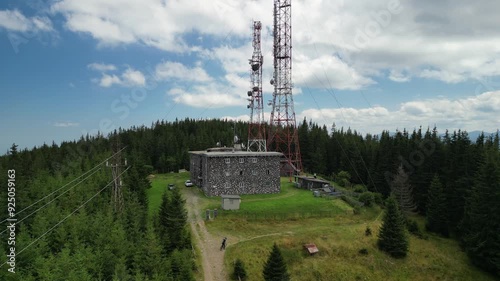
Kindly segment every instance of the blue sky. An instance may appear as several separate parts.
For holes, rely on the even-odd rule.
[[[19,1],[7,0],[0,3],[0,152],[4,154],[14,141],[22,148],[76,139],[87,133],[95,134],[98,130],[106,134],[113,128],[147,125],[159,119],[172,120],[179,118],[222,118],[249,119],[245,96],[250,85],[248,60],[252,55],[251,36],[251,20],[259,20],[263,22],[262,46],[264,57],[264,92],[266,100],[270,100],[272,89],[269,81],[272,74],[272,0],[234,1],[111,0],[105,1],[49,0]],[[322,124],[350,127],[364,133],[436,125],[440,131],[458,129],[496,131],[500,123],[500,19],[495,13],[500,10],[500,4],[493,1],[419,1],[375,0],[352,1],[292,0],[293,47],[293,74],[295,109],[298,121],[305,117]],[[271,110],[266,106],[266,119]]]

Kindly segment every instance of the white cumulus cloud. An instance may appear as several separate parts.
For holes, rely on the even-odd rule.
[[[53,126],[58,127],[78,127],[79,125],[79,123],[73,122],[55,122],[54,121]]]
[[[178,62],[167,61],[157,65],[155,71],[156,79],[161,80],[171,80],[176,79],[184,81],[189,81],[206,82],[212,80],[212,79],[206,72],[202,67],[198,66],[190,68]]]
[[[97,63],[92,63],[87,65],[87,67],[90,69],[102,72],[111,71],[113,71],[117,69],[115,65],[111,64]]]
[[[42,17],[38,16],[32,17],[27,17],[17,10],[0,10],[0,28],[4,28],[10,31],[19,32],[46,32],[53,31],[53,26],[51,20],[47,17]]]
[[[121,74],[116,70],[118,70],[116,66],[112,64],[98,63],[92,63],[87,65],[89,69],[101,72],[101,77],[92,79],[93,81],[97,83],[102,87],[107,88],[117,85],[125,87],[146,86],[146,78],[142,72],[134,69],[128,66]],[[116,72],[114,73],[108,73],[110,72]]]
[[[494,92],[486,92],[481,94],[458,99],[440,98],[410,101],[403,103],[395,110],[390,110],[381,106],[366,108],[317,108],[307,109],[298,114],[298,121],[305,117],[310,120],[329,126],[335,123],[337,128],[344,127],[354,128],[365,133],[379,133],[383,130],[389,130],[393,131],[397,129],[401,130],[405,128],[410,130],[421,125],[423,128],[436,126],[442,130],[448,129],[453,130],[461,129],[470,130],[483,130],[489,132],[496,132],[500,127],[499,118],[497,112],[500,112],[500,91]]]

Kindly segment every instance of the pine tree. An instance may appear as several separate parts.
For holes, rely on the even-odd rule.
[[[433,232],[438,233],[446,237],[449,237],[448,225],[446,211],[446,198],[443,191],[443,188],[438,175],[435,175],[431,183],[429,190],[427,202],[427,211],[426,230]]]
[[[463,224],[462,222],[463,235],[463,243],[465,250],[474,264],[484,269],[500,276],[500,183],[500,161],[492,156],[488,156],[485,162],[481,167],[477,175],[472,191],[471,196],[467,198]]]
[[[179,190],[176,187],[171,193],[169,197],[167,193],[164,193],[160,207],[158,218],[159,222],[157,226],[159,227],[158,231],[161,243],[165,246],[166,254],[176,249],[183,249],[191,247],[190,238],[187,228],[186,230],[187,218],[187,212],[184,205],[185,203]]]
[[[264,267],[263,273],[265,281],[289,281],[290,277],[287,271],[287,268],[283,258],[281,252],[275,242],[272,249],[272,250],[268,259]]]
[[[169,254],[170,250],[171,241],[169,233],[170,220],[169,219],[169,211],[170,199],[166,192],[162,196],[162,201],[158,212],[157,223],[155,224],[156,230],[158,234],[160,244],[163,246],[164,252],[165,255]]]
[[[235,260],[234,269],[232,277],[235,280],[241,281],[246,280],[247,276],[243,261],[239,259]]]
[[[192,258],[189,250],[184,250],[180,251],[176,249],[173,252],[171,256],[171,271],[173,280],[194,281],[195,279],[192,272],[193,262]]]
[[[140,243],[136,248],[136,252],[134,258],[134,268],[136,269],[136,273],[139,274],[139,273],[151,278],[156,273],[162,272],[162,255],[161,257],[162,248],[158,241],[156,236],[150,226],[144,235],[143,239]]]
[[[400,210],[408,214],[416,212],[416,206],[413,200],[412,188],[408,181],[408,176],[404,169],[401,163],[398,168],[397,173],[391,183],[391,190],[393,195],[397,201],[399,205]]]
[[[408,251],[409,243],[406,233],[405,224],[403,216],[399,209],[396,201],[393,197],[389,197],[387,201],[386,211],[381,229],[379,233],[378,238],[377,244],[380,250],[384,251],[396,258],[402,258],[406,256]]]

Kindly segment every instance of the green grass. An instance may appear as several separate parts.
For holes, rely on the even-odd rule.
[[[282,178],[281,186],[281,193],[275,194],[241,195],[242,200],[240,206],[240,210],[220,211],[220,216],[224,218],[266,219],[293,219],[317,216],[335,216],[344,213],[352,213],[352,208],[340,199],[331,199],[314,197],[311,191],[295,188],[293,183],[289,183],[287,178]],[[217,201],[213,201],[209,208],[220,208],[220,200],[217,196]]]
[[[496,280],[472,266],[466,256],[460,249],[456,241],[431,235],[428,240],[419,239],[412,236],[410,240],[410,250],[407,258],[399,260],[394,259],[377,249],[376,244],[378,230],[380,226],[380,220],[359,223],[337,222],[331,218],[327,219],[309,219],[301,221],[273,222],[262,222],[257,226],[245,224],[239,225],[237,233],[245,233],[248,229],[252,235],[258,235],[253,239],[249,237],[235,244],[230,244],[227,249],[225,258],[226,268],[232,268],[232,263],[238,258],[243,259],[249,276],[249,280],[261,280],[261,274],[264,263],[274,242],[280,246],[291,275],[294,280]],[[305,243],[315,243],[320,251],[316,256],[308,256],[302,248]],[[363,233],[368,223],[374,234],[367,238]],[[368,250],[368,256],[360,255],[358,251],[364,248]],[[269,236],[264,234],[275,234]]]
[[[310,191],[296,189],[288,183],[288,179],[282,179],[282,191],[278,194],[254,195],[242,195],[241,211],[228,211],[214,220],[205,222],[208,229],[214,235],[229,237],[225,258],[226,269],[231,273],[234,261],[239,257],[245,264],[249,281],[262,279],[262,270],[273,243],[277,243],[281,249],[293,280],[454,280],[495,280],[495,278],[472,266],[466,255],[455,240],[442,238],[428,233],[428,240],[422,240],[410,235],[410,248],[407,259],[394,259],[377,249],[376,242],[383,211],[378,207],[362,208],[360,214],[354,215],[351,207],[341,200],[333,200],[313,197]],[[309,211],[331,210],[335,215],[325,218],[290,218],[283,220],[268,218],[251,220],[246,217],[246,212],[267,213],[282,213],[293,212],[299,209],[305,209]],[[158,204],[153,203],[156,199],[151,197],[159,196],[159,201],[166,185],[172,181],[182,186],[187,174],[158,175],[153,181],[154,186],[150,191],[150,208],[157,209]],[[220,197],[205,197],[199,188],[189,190],[199,193],[199,211],[216,208],[220,209]],[[302,248],[304,243],[315,243],[320,251],[316,256],[308,256]],[[371,227],[373,235],[366,238],[364,234],[366,226]],[[364,248],[368,250],[368,255],[360,255],[358,251]],[[417,221],[421,227],[425,219],[416,216]],[[153,191],[156,187],[162,192]]]
[[[170,174],[166,174],[154,175],[151,179],[151,188],[147,190],[148,199],[149,207],[149,213],[151,214],[159,209],[161,202],[162,196],[165,191],[168,190],[167,186],[172,183],[178,188],[184,188],[184,184],[185,180],[189,179],[189,173],[172,173]]]
[[[184,182],[190,177],[189,173],[180,173],[160,174],[154,175],[150,178],[151,184],[151,188],[147,190],[148,200],[148,207],[150,216],[154,213],[158,211],[161,204],[162,196],[164,192],[168,192],[168,185],[173,184],[183,192],[184,192],[188,189],[184,186]],[[193,252],[195,263],[196,270],[194,270],[195,278],[197,280],[203,280],[203,270],[201,270],[202,267],[201,254],[199,250],[196,246],[196,241],[192,241],[195,248]],[[189,187],[197,190],[199,188],[193,187]]]

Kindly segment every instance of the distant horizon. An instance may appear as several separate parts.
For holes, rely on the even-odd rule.
[[[54,143],[59,147],[64,142],[74,142],[86,137],[86,133],[72,139],[53,140],[39,144],[22,145],[17,142],[11,143],[1,151],[0,156],[5,156],[14,143],[18,146],[18,151],[25,150],[25,149],[32,150],[34,147],[39,148],[45,145],[50,146]],[[343,128],[344,132],[350,129],[365,137],[368,133],[373,136],[379,136],[384,131],[388,131],[391,136],[398,132],[402,132],[405,128],[401,129],[398,128],[393,130],[385,129],[381,131],[373,133],[373,132],[362,133],[355,128],[349,127],[340,127],[336,126],[337,131]],[[464,131],[468,133],[470,139],[475,142],[478,136],[483,132],[486,136],[495,135],[500,129],[494,132],[490,132],[479,130],[468,131],[468,130],[457,129],[447,130],[451,133],[458,131]],[[120,128],[123,130],[129,130],[133,127],[140,127],[144,126],[150,128],[154,123],[163,121],[172,123],[175,122],[175,117],[174,120],[157,120],[148,125],[142,124],[135,125],[125,128]],[[195,120],[209,120],[213,119],[226,120],[229,122],[236,121],[225,118],[200,118]],[[436,127],[440,136],[444,136],[446,129],[442,130],[438,127]],[[321,126],[326,125],[331,134],[331,124],[320,124],[313,121],[312,122]],[[421,127],[417,126],[410,129],[406,128],[406,130],[410,133]],[[107,138],[111,132],[104,133],[100,132],[98,133]],[[90,138],[98,135],[97,132],[93,134],[88,134]],[[427,130],[427,127],[421,126],[424,134]],[[297,120],[298,127],[302,124],[302,120]],[[245,120],[235,120],[238,122],[249,122]],[[178,119],[178,121],[183,121],[186,119]],[[434,127],[428,127],[432,131]]]

